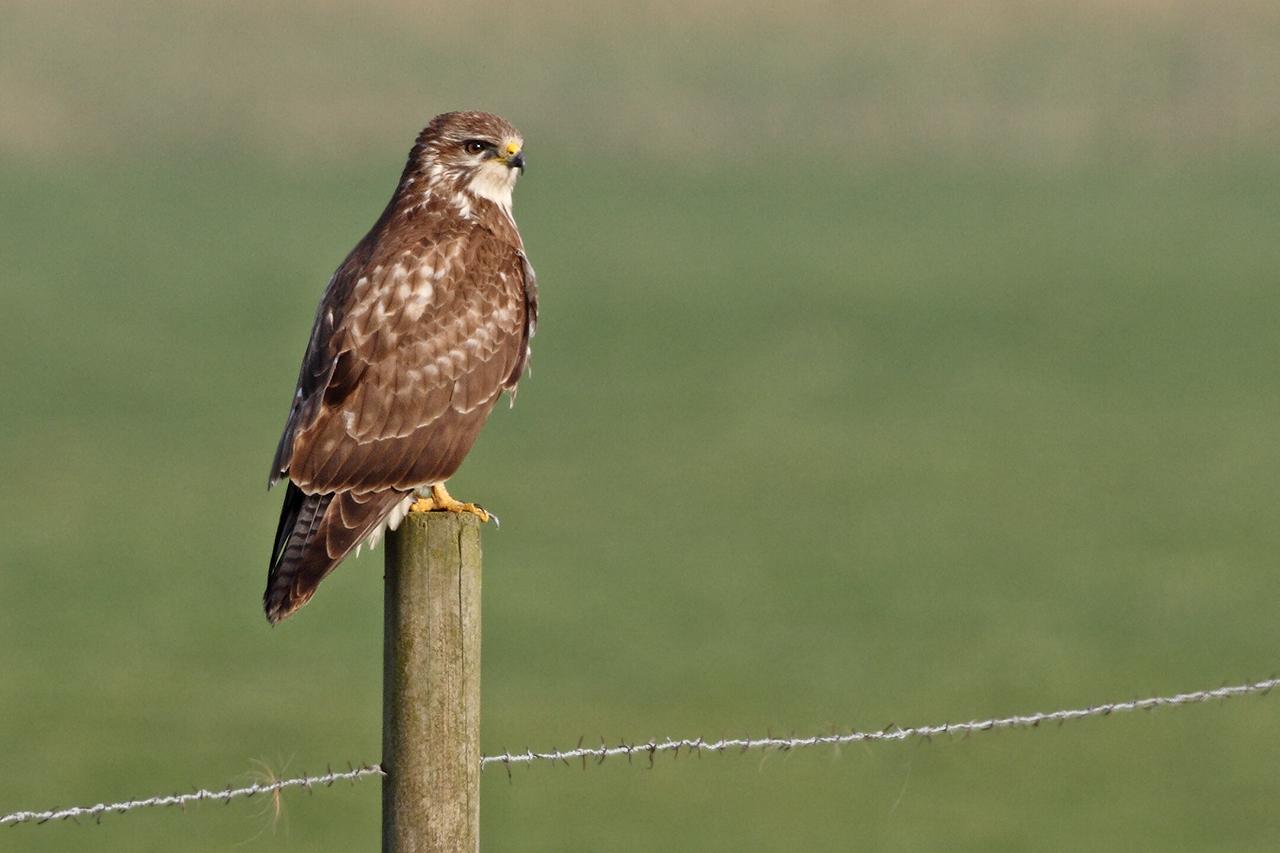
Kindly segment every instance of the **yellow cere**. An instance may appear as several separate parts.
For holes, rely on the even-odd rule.
[[[509,157],[513,156],[519,153],[521,149],[521,145],[519,141],[515,140],[507,140],[505,147],[506,155]]]

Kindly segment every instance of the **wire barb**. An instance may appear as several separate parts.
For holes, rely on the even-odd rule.
[[[1250,695],[1266,695],[1280,684],[1280,676],[1256,682],[1063,710],[903,728],[893,722],[879,730],[839,732],[803,737],[774,737],[770,729],[764,737],[722,738],[713,742],[701,737],[627,743],[623,740],[616,746],[584,746],[582,737],[574,749],[513,754],[509,752],[481,757],[481,767],[502,763],[510,777],[512,765],[542,762],[570,764],[570,760],[579,759],[585,769],[588,756],[598,764],[615,755],[626,755],[630,763],[635,752],[647,753],[651,769],[658,753],[672,752],[675,757],[682,748],[701,756],[702,752],[789,750],[804,747],[869,742],[903,742],[913,739],[926,741],[937,735],[970,734],[1016,728],[1039,729],[1042,722],[1065,723],[1094,717],[1105,718],[1123,712],[1169,708],[1215,700],[1221,702]],[[311,792],[316,783],[328,788],[338,781],[354,782],[387,775],[379,763],[373,763],[338,772],[327,766],[326,773],[316,776],[304,776],[217,790],[197,789],[190,793],[161,795],[140,799],[40,811],[19,811],[0,816],[0,827],[31,823],[38,824],[88,817],[98,823],[107,812],[123,814],[139,808],[177,806],[208,800],[224,802],[265,793],[277,794],[288,788],[302,787]]]

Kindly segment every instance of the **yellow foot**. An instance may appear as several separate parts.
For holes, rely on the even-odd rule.
[[[410,506],[410,512],[427,512],[438,511],[443,512],[470,513],[476,515],[483,522],[494,521],[496,526],[499,522],[496,517],[477,504],[458,501],[449,494],[442,484],[438,484],[431,487],[431,497],[421,497]]]

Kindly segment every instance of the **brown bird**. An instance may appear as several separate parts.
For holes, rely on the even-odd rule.
[[[537,312],[536,281],[511,211],[513,186],[525,166],[522,136],[503,118],[482,112],[455,112],[436,116],[419,135],[391,200],[368,234],[357,244],[330,279],[316,315],[288,418],[273,461],[268,487],[284,476],[289,478],[269,567],[263,608],[272,624],[292,614],[310,599],[322,579],[362,541],[374,546],[387,528],[394,529],[410,509],[476,513],[484,521],[490,515],[477,505],[455,501],[444,488],[470,449],[501,392],[513,393],[528,361]]]

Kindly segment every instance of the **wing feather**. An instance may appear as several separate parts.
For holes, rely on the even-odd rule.
[[[301,409],[284,470],[307,493],[338,489],[409,488],[425,484],[417,478],[425,466],[438,478],[452,474],[470,447],[484,418],[468,417],[477,411],[487,415],[502,390],[513,387],[526,358],[533,304],[526,289],[527,262],[519,249],[478,226],[453,235],[449,243],[405,252],[356,276],[354,286],[344,289],[352,301],[340,315],[336,311],[327,340],[316,339],[313,344],[330,352],[328,359],[308,355],[312,376],[327,379],[322,389],[316,381]],[[446,454],[431,466],[415,464],[423,455]],[[437,430],[447,433],[448,442],[432,440]],[[327,313],[318,328],[328,330]]]

